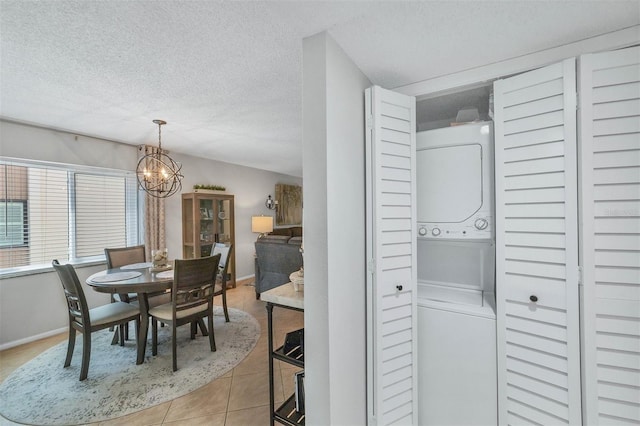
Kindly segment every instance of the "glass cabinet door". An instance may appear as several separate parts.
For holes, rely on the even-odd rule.
[[[216,235],[214,223],[214,201],[211,199],[199,199],[200,221],[200,233],[199,237],[200,245],[200,257],[209,256],[213,245],[216,241]]]
[[[230,200],[216,200],[217,206],[217,225],[218,239],[215,241],[227,244],[231,242],[231,204]]]
[[[193,210],[194,212],[193,206],[194,200],[189,198],[183,198],[182,210],[183,224],[183,258],[191,258],[195,257],[195,245],[194,236],[196,232],[195,225]]]

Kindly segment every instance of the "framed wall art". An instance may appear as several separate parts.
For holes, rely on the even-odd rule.
[[[275,198],[278,202],[278,205],[276,213],[276,226],[295,225],[302,225],[302,187],[297,185],[276,184],[275,189]]]

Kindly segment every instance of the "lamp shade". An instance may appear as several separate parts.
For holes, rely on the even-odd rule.
[[[257,233],[267,233],[273,231],[273,216],[252,216],[252,232]]]

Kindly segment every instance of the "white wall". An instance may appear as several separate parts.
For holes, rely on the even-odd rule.
[[[263,206],[268,194],[274,195],[276,183],[303,185],[300,178],[183,155],[171,153],[173,157],[183,164],[183,191],[188,193],[194,184],[218,184],[226,187],[228,192],[235,195],[236,247],[237,278],[251,277],[254,273],[253,258],[253,243],[256,237],[250,230],[251,216],[255,214],[274,214]],[[8,157],[128,170],[136,170],[138,147],[115,142],[0,120],[0,155]],[[52,271],[24,276],[2,279],[0,283],[0,349],[23,343],[58,332],[67,326],[66,304],[57,275]],[[169,253],[173,257],[181,257],[181,199],[178,194],[166,200],[166,228]],[[90,307],[98,306],[109,302],[109,296],[84,288]],[[94,272],[104,269],[104,265],[76,268],[81,282]]]
[[[351,425],[366,424],[366,364],[365,221],[365,178],[364,89],[372,84],[326,32],[303,40],[303,155],[305,246],[305,306],[306,422],[312,425]]]

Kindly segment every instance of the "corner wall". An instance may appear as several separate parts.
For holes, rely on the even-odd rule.
[[[306,422],[311,425],[347,425],[366,424],[366,374],[365,211],[365,144],[364,89],[372,85],[366,77],[327,33],[321,33],[303,40],[303,155],[305,246],[305,360]]]

